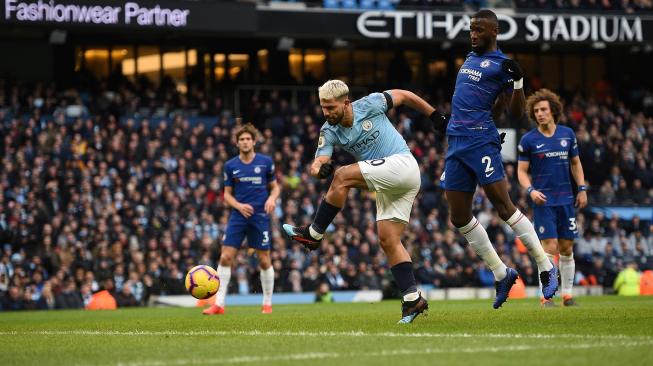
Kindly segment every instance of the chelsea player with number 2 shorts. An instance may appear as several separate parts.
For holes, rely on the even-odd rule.
[[[401,242],[401,237],[408,222],[413,203],[420,187],[420,173],[418,164],[401,135],[387,117],[386,113],[395,106],[406,105],[429,117],[437,130],[443,130],[447,119],[421,98],[409,91],[396,89],[372,94],[355,101],[350,101],[348,85],[339,80],[329,80],[319,88],[320,105],[327,121],[321,128],[315,159],[311,167],[311,175],[326,180],[333,172],[334,168],[330,161],[335,146],[339,146],[354,156],[357,162],[337,169],[327,193],[318,208],[312,225],[299,227],[283,224],[283,231],[291,239],[300,243],[309,249],[318,249],[326,229],[344,205],[350,188],[365,189],[376,192],[377,213],[376,217],[380,244],[386,255],[394,278],[402,295],[402,317],[398,323],[411,323],[417,316],[428,308],[427,302],[417,290],[411,258]]]
[[[236,143],[239,150],[239,155],[226,162],[223,168],[224,174],[224,200],[232,209],[223,242],[217,271],[220,282],[220,286],[215,298],[215,304],[203,311],[205,315],[224,314],[225,300],[231,275],[231,267],[234,259],[245,237],[247,236],[248,246],[256,250],[260,268],[260,276],[263,294],[262,313],[267,314],[272,312],[271,301],[274,283],[274,270],[271,263],[270,252],[271,248],[270,225],[270,215],[274,210],[280,190],[275,178],[275,169],[273,161],[269,156],[255,153],[254,148],[258,132],[254,126],[248,123],[241,127],[236,133]]]
[[[564,306],[578,305],[571,295],[575,272],[575,264],[573,256],[573,244],[578,232],[576,225],[576,217],[574,205],[581,210],[587,203],[587,188],[584,184],[584,173],[579,156],[576,137],[572,129],[557,124],[563,110],[562,104],[558,95],[546,89],[541,89],[527,99],[526,107],[530,120],[535,121],[538,126],[522,137],[519,146],[518,178],[521,185],[526,190],[534,204],[533,209],[535,228],[546,252],[551,259],[559,253],[559,268],[561,275],[561,291]],[[578,186],[578,194],[574,196],[570,178],[570,172]],[[541,304],[545,307],[556,306],[552,300],[541,298]],[[529,167],[531,171],[532,181],[528,174]]]
[[[523,88],[523,74],[517,63],[509,58],[498,49],[496,41],[499,29],[497,15],[489,10],[481,10],[471,17],[470,32],[472,50],[458,72],[452,102],[452,114],[447,127],[448,148],[445,160],[445,169],[441,180],[449,206],[451,222],[455,225],[477,254],[492,271],[495,278],[496,295],[493,306],[496,310],[507,300],[509,292],[518,277],[517,271],[508,267],[502,262],[489,239],[488,234],[472,213],[472,204],[477,185],[482,186],[486,195],[499,215],[515,232],[527,248],[537,264],[545,298],[552,298],[558,286],[557,270],[546,255],[531,223],[514,205],[509,196],[501,158],[501,138],[493,122],[509,102],[511,115],[517,119],[524,115],[525,99]]]

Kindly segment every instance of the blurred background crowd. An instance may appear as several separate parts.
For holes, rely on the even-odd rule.
[[[381,289],[389,297],[394,291],[385,256],[381,253],[375,228],[374,194],[352,190],[346,207],[330,227],[320,250],[309,253],[280,236],[279,223],[309,224],[329,182],[316,180],[307,174],[323,119],[315,94],[293,103],[280,91],[251,94],[242,103],[242,120],[219,99],[195,89],[180,95],[172,83],[164,81],[156,88],[143,80],[134,84],[123,82],[96,84],[95,88],[58,88],[54,85],[30,84],[0,79],[0,272],[0,310],[81,308],[94,292],[104,288],[113,294],[119,306],[145,305],[152,295],[185,293],[183,282],[186,270],[199,263],[216,267],[229,210],[222,198],[222,166],[237,153],[231,132],[243,121],[252,122],[262,131],[256,151],[272,156],[277,166],[277,178],[283,189],[273,220],[273,259],[276,292],[312,292],[325,283],[332,290]],[[612,92],[591,96],[563,92],[566,105],[562,122],[577,132],[581,159],[590,188],[590,206],[578,215],[579,238],[576,243],[576,284],[611,287],[617,274],[629,263],[635,263],[641,270],[653,267],[653,238],[650,217],[624,219],[599,213],[592,207],[617,204],[650,206],[653,199],[653,94],[650,89],[637,88],[622,96]],[[404,241],[413,258],[416,278],[423,286],[437,288],[493,286],[492,274],[448,222],[447,204],[438,183],[444,166],[445,139],[431,131],[423,118],[408,110],[391,110],[389,116],[406,139],[422,170],[422,185]],[[474,210],[506,264],[517,268],[526,285],[537,286],[537,273],[525,249],[496,214],[481,190],[474,201]],[[245,294],[261,292],[256,258],[244,249],[237,257],[229,292]],[[517,185],[515,164],[505,165],[512,198],[524,212],[530,212],[527,194]],[[449,98],[443,90],[416,91],[443,110],[449,111]],[[503,118],[498,125],[519,127],[520,134],[531,128],[527,121],[511,122]],[[351,162],[351,157],[340,152],[334,156],[339,165]]]

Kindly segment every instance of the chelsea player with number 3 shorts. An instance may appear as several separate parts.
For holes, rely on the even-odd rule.
[[[558,285],[557,270],[546,255],[531,223],[514,205],[509,196],[501,158],[501,138],[494,124],[494,118],[499,115],[509,101],[511,115],[517,119],[524,115],[525,99],[523,88],[523,74],[517,63],[509,58],[498,49],[496,40],[499,29],[497,15],[489,10],[482,10],[473,15],[470,24],[470,34],[472,50],[458,72],[452,102],[452,114],[447,127],[448,147],[445,160],[445,169],[441,181],[449,205],[451,222],[455,225],[477,254],[492,271],[495,278],[496,295],[493,306],[496,310],[507,300],[509,292],[518,277],[516,270],[509,268],[502,262],[489,239],[488,234],[472,213],[472,204],[477,185],[482,186],[486,195],[501,218],[514,230],[536,261],[543,286],[544,297],[548,299],[554,295]]]
[[[584,174],[578,151],[576,137],[572,129],[557,124],[563,110],[559,96],[547,89],[541,89],[527,99],[526,108],[530,120],[535,121],[538,126],[522,137],[519,146],[518,178],[521,185],[526,190],[534,204],[533,208],[535,228],[546,252],[551,259],[559,253],[559,268],[561,275],[561,291],[564,307],[577,305],[572,296],[572,289],[575,272],[575,264],[573,256],[573,244],[578,232],[576,225],[576,217],[574,205],[581,210],[587,203],[587,188],[584,184]],[[578,186],[578,194],[574,196],[570,178],[570,172]],[[552,300],[542,298],[541,302],[544,307],[556,306]],[[531,171],[532,181],[528,174],[529,167]]]
[[[203,311],[205,315],[224,314],[225,300],[231,275],[231,267],[234,259],[246,236],[249,247],[255,249],[258,257],[260,268],[260,276],[263,294],[262,313],[266,314],[272,312],[271,301],[274,283],[274,270],[271,263],[270,252],[271,248],[270,225],[270,215],[274,210],[280,190],[275,178],[275,169],[273,161],[269,156],[255,153],[254,146],[258,132],[254,126],[248,123],[241,127],[236,133],[236,143],[239,150],[239,155],[226,162],[223,168],[224,174],[224,201],[233,208],[229,220],[224,238],[217,272],[220,280],[220,286],[215,298],[215,304]]]
[[[334,168],[330,161],[335,146],[339,146],[354,156],[357,162],[340,168],[336,170],[328,192],[318,207],[314,221],[311,225],[299,227],[283,224],[283,231],[291,239],[300,243],[309,249],[318,249],[327,227],[343,207],[350,188],[359,188],[376,192],[377,224],[380,245],[387,256],[391,271],[402,295],[402,317],[398,323],[411,323],[417,316],[428,308],[427,302],[417,290],[410,255],[401,243],[401,237],[409,220],[413,203],[420,187],[420,173],[419,168],[404,139],[385,114],[395,106],[406,105],[429,117],[437,130],[443,130],[447,119],[421,98],[409,91],[395,89],[369,95],[356,101],[350,101],[348,85],[339,80],[329,80],[319,88],[319,99],[326,121],[321,129],[315,159],[311,167],[311,175],[326,180],[333,172]]]

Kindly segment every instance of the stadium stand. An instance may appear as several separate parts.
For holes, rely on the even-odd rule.
[[[219,245],[229,213],[221,198],[221,165],[235,152],[230,131],[240,122],[221,100],[192,89],[187,95],[177,93],[174,84],[163,82],[158,89],[144,82],[133,85],[124,81],[78,83],[95,87],[65,88],[0,80],[0,148],[3,168],[0,173],[0,306],[1,310],[81,308],[90,304],[93,294],[103,289],[114,295],[118,306],[146,305],[151,295],[184,293],[183,277],[187,269],[197,264],[216,266]],[[314,95],[293,108],[278,92],[255,94],[243,105],[244,120],[254,122],[265,134],[257,149],[274,157],[283,194],[275,214],[272,257],[276,275],[275,292],[314,292],[325,282],[331,290],[381,289],[390,297],[394,289],[385,259],[378,247],[374,222],[374,196],[359,191],[331,227],[318,255],[284,240],[278,231],[279,222],[308,223],[327,186],[306,174],[322,119]],[[576,130],[590,188],[591,207],[578,215],[580,237],[576,244],[577,283],[611,288],[624,263],[635,261],[641,271],[653,267],[653,238],[649,217],[607,215],[591,208],[605,205],[650,206],[653,199],[653,93],[644,87],[617,98],[617,92],[591,98],[578,94],[566,94],[566,108],[563,122]],[[401,109],[390,114],[422,167],[422,188],[405,242],[414,259],[417,280],[423,285],[437,288],[493,286],[492,274],[448,224],[446,203],[438,186],[444,163],[442,138],[422,129],[422,120]],[[507,265],[517,267],[526,286],[537,285],[536,272],[525,250],[495,214],[481,191],[473,208]],[[254,259],[243,253],[237,256],[231,293],[261,292]],[[518,187],[514,165],[506,165],[513,200],[528,212],[527,195]],[[345,155],[335,157],[341,164],[348,161]],[[440,108],[448,111],[448,105],[440,100]]]

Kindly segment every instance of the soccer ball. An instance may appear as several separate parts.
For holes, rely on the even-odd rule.
[[[217,273],[213,268],[205,265],[198,265],[189,270],[185,279],[185,286],[189,293],[194,297],[198,299],[207,299],[214,295],[219,290],[220,282]]]

